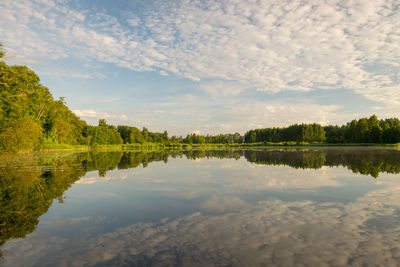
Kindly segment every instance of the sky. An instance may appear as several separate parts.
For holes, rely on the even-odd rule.
[[[7,54],[7,63],[27,65],[40,75],[42,84],[48,87],[55,98],[64,97],[70,109],[81,118],[94,125],[102,118],[115,125],[128,125],[160,132],[167,130],[170,135],[184,135],[188,133],[213,134],[238,132],[244,134],[248,129],[281,126],[299,123],[343,124],[352,119],[376,115],[380,118],[400,117],[400,2],[396,0],[318,0],[310,1],[272,0],[230,0],[224,1],[176,0],[0,0],[0,40]]]

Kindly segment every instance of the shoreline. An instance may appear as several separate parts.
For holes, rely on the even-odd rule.
[[[141,151],[162,150],[166,149],[177,150],[208,149],[228,149],[233,148],[237,149],[244,148],[260,148],[283,147],[291,147],[293,148],[298,147],[302,148],[307,147],[400,147],[400,143],[392,144],[363,143],[340,143],[336,144],[332,143],[313,143],[315,144],[305,143],[286,142],[282,143],[251,143],[229,144],[167,144],[157,143],[135,144],[109,145],[81,146],[79,145],[75,147],[72,144],[67,147],[62,146],[59,148],[54,147],[50,148],[44,148],[35,151],[42,152],[60,151],[99,150],[124,150]],[[26,152],[17,152],[20,153],[24,153],[35,152],[33,151]]]
[[[98,150],[105,151],[146,151],[169,150],[195,150],[200,149],[204,150],[213,149],[231,149],[264,148],[271,148],[278,147],[283,148],[288,147],[293,148],[322,147],[383,147],[390,148],[400,147],[400,143],[392,144],[364,143],[340,143],[336,144],[332,143],[304,143],[290,142],[272,143],[267,142],[263,143],[248,143],[226,144],[184,144],[180,143],[172,144],[155,143],[133,144],[109,145],[96,145],[92,146],[74,145],[66,145],[64,144],[54,145],[36,150],[12,152],[6,152],[0,153],[0,155],[15,154],[23,154],[39,152],[50,152],[73,151],[94,151]]]

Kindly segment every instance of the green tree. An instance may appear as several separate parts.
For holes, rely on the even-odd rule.
[[[252,143],[256,142],[256,132],[252,131],[249,136],[249,142]]]
[[[40,138],[42,135],[42,129],[39,124],[28,117],[22,119],[16,120],[8,123],[7,127],[0,133],[0,151],[7,152],[16,152],[22,150],[31,150],[40,147]]]
[[[130,143],[139,143],[141,144],[145,142],[145,138],[142,133],[139,129],[135,127],[131,127],[130,130]]]
[[[46,133],[48,142],[58,143],[73,144],[86,144],[82,137],[83,129],[86,125],[86,123],[78,118],[74,113],[72,113],[66,105],[64,98],[60,98],[59,100],[51,102],[48,106],[48,110],[46,115],[44,115],[44,120],[43,127]]]
[[[373,125],[370,130],[369,133],[369,142],[374,143],[382,143],[383,139],[383,132],[382,128],[378,125]]]
[[[4,46],[0,43],[0,59],[4,59],[2,58],[6,55],[5,54],[2,47]]]

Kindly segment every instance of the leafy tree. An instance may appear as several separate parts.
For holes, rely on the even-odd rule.
[[[371,143],[382,143],[383,137],[383,132],[382,128],[378,125],[373,125],[370,130],[369,133],[368,137],[368,141]]]
[[[248,141],[248,142],[252,143],[257,141],[256,138],[257,137],[256,132],[252,131],[249,136]]]
[[[44,122],[43,127],[47,135],[48,140],[55,143],[76,144],[85,144],[85,141],[83,141],[82,134],[83,129],[86,125],[86,123],[78,118],[75,114],[70,111],[66,105],[64,98],[60,98],[59,100],[51,102],[48,109],[47,115],[44,116]]]
[[[144,140],[148,142],[150,141],[149,138],[149,132],[147,128],[145,127],[143,127],[142,130],[142,134],[144,138]]]
[[[329,143],[345,143],[345,133],[346,129],[344,126],[338,127],[340,126],[325,126],[324,128],[326,132],[326,142]]]
[[[108,126],[105,119],[100,119],[98,125],[100,127],[108,127]]]
[[[239,133],[237,132],[236,132],[233,137],[233,142],[236,143],[240,143],[241,141],[241,137]]]
[[[0,59],[2,59],[5,55],[5,54],[2,48],[3,46],[0,42]]]
[[[321,125],[317,124],[295,124],[285,128],[271,128],[257,129],[248,131],[245,135],[245,142],[249,143],[258,142],[284,142],[288,141],[307,142],[320,142],[325,141],[325,130]]]
[[[42,130],[39,124],[28,117],[22,119],[16,120],[8,123],[7,127],[0,133],[0,151],[15,152],[22,150],[31,150],[40,146],[39,140],[42,135]]]
[[[354,120],[342,126],[334,126],[330,125],[323,127],[318,124],[296,124],[283,128],[272,128],[256,129],[248,131],[245,135],[245,142],[249,143],[258,142],[284,142],[289,141],[343,143],[396,143],[400,142],[400,120],[396,118],[392,118],[379,121],[376,115],[372,115],[371,117]]]
[[[167,142],[169,138],[168,137],[168,132],[166,131],[164,131],[162,135],[162,142]]]
[[[120,134],[115,126],[109,125],[106,123],[105,119],[100,119],[99,122],[98,127],[93,127],[89,128],[89,132],[88,135],[93,137],[91,139],[91,144],[121,144],[124,142],[123,141]]]

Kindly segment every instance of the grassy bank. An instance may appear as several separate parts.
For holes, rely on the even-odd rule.
[[[151,143],[111,145],[93,145],[91,146],[79,145],[57,144],[45,145],[39,150],[42,151],[73,150],[142,150],[147,151],[169,149],[187,150],[194,149],[213,149],[236,148],[267,147],[285,147],[287,146],[294,147],[298,146],[303,147],[331,147],[344,146],[342,147],[361,146],[400,146],[400,143],[394,144],[359,143],[341,143],[337,144],[329,143],[318,143],[296,142],[281,142],[277,143],[269,142],[261,142],[257,143],[244,143],[222,144],[196,144],[174,143]]]

